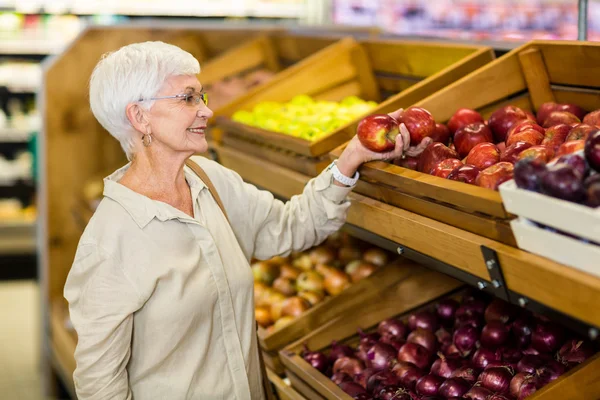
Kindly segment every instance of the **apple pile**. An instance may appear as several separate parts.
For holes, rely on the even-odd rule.
[[[341,102],[323,101],[317,101],[306,95],[298,95],[287,103],[283,103],[268,101],[257,104],[252,111],[240,110],[235,112],[232,117],[234,121],[268,130],[290,135],[311,141],[316,140],[332,132],[370,112],[378,105],[372,101],[365,101],[355,96],[346,97]]]
[[[544,164],[583,149],[586,138],[597,132],[600,125],[600,110],[587,113],[577,105],[569,104],[545,103],[539,109],[536,116],[527,111],[511,105],[496,110],[487,121],[475,110],[464,108],[458,109],[445,125],[437,123],[427,110],[417,107],[407,108],[397,120],[388,115],[371,115],[359,123],[357,134],[361,143],[372,151],[383,152],[393,149],[400,124],[404,124],[410,134],[410,146],[418,145],[425,137],[431,137],[433,141],[420,156],[393,160],[394,164],[443,178],[476,185],[495,190],[502,183],[513,178],[515,165],[519,160],[532,159]]]
[[[379,268],[387,265],[391,254],[379,248],[374,248],[343,233],[337,233],[329,238],[324,244],[303,252],[294,253],[288,257],[276,257],[266,261],[254,261],[251,266],[254,277],[255,314],[258,324],[269,331],[275,330],[289,323],[313,306],[321,302],[328,296],[338,295],[352,284],[366,278]]]

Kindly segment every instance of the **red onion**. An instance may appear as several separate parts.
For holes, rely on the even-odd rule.
[[[367,386],[366,388],[369,393],[377,393],[383,388],[387,386],[396,385],[400,383],[398,377],[392,372],[388,370],[382,370],[372,375],[367,381]]]
[[[365,394],[367,393],[365,389],[361,386],[358,384],[354,382],[350,382],[346,381],[347,382],[343,382],[338,385],[343,391],[349,395],[349,396],[354,397],[360,394]]]
[[[377,344],[380,337],[377,333],[367,334],[360,329],[359,328],[358,332],[361,338],[359,344],[357,348],[356,356],[363,361],[366,362],[368,361],[367,353],[373,346]]]
[[[485,369],[501,367],[504,368],[508,368],[514,370],[512,371],[516,370],[516,364],[518,363],[511,363],[504,361],[491,361]]]
[[[505,344],[508,340],[510,336],[510,332],[508,327],[502,323],[498,321],[492,321],[486,325],[483,329],[481,334],[480,341],[483,346],[487,348],[494,349],[499,347]]]
[[[470,384],[474,384],[477,380],[479,374],[477,370],[469,366],[464,366],[460,368],[459,368],[452,373],[451,378],[461,378],[470,383]]]
[[[456,300],[452,299],[446,299],[439,302],[436,307],[437,315],[441,321],[445,324],[449,323],[451,324],[454,319],[455,314],[458,308],[459,308],[459,304]]]
[[[449,378],[440,386],[438,394],[443,397],[447,398],[456,397],[461,397],[470,390],[471,386],[468,382],[460,378]]]
[[[501,361],[501,354],[500,350],[493,351],[489,349],[484,348],[480,348],[472,355],[471,362],[474,368],[482,369],[486,368],[490,362],[495,361]]]
[[[570,368],[582,363],[591,356],[595,354],[595,351],[591,344],[591,343],[581,340],[571,339],[564,344],[559,351],[557,356],[558,360]]]
[[[516,319],[512,324],[511,329],[513,333],[517,340],[517,343],[520,348],[525,348],[529,346],[531,338],[535,324],[532,318],[528,315],[524,315]]]
[[[411,400],[411,397],[407,391],[403,388],[399,386],[385,386],[377,395],[377,400]]]
[[[362,393],[353,397],[354,400],[376,400],[375,398],[370,395],[366,393]]]
[[[437,330],[435,334],[437,338],[438,343],[443,345],[446,344],[451,344],[452,342],[452,334],[445,329],[441,328]]]
[[[318,370],[322,373],[326,372],[330,365],[328,359],[323,353],[310,351],[310,350],[305,342],[304,346],[304,350],[302,354],[303,359],[307,362],[314,368]]]
[[[476,300],[488,303],[488,295],[480,291],[471,288],[463,295],[462,300],[462,304],[467,303]]]
[[[525,372],[531,374],[535,374],[537,369],[541,367],[545,363],[544,359],[538,356],[532,355],[526,355],[517,363],[517,372]]]
[[[424,372],[411,363],[405,362],[398,362],[393,368],[392,370],[400,380],[400,383],[407,388],[413,390],[418,379],[425,375]]]
[[[463,355],[459,349],[452,343],[451,344],[442,346],[442,350],[443,354],[447,357],[453,358],[458,357],[463,357]]]
[[[533,375],[524,372],[520,372],[513,377],[510,383],[510,387],[509,392],[511,396],[518,399],[522,399],[536,391],[538,385],[537,378]]]
[[[417,400],[445,400],[441,398],[436,396],[423,396],[425,397],[421,397]],[[448,400],[450,400],[449,398]]]
[[[541,387],[555,380],[559,377],[566,372],[566,367],[562,364],[555,360],[551,360],[544,363],[544,365],[537,370],[537,374]]]
[[[457,348],[462,354],[464,356],[468,355],[475,347],[477,342],[479,339],[479,331],[475,328],[469,325],[458,328],[454,333],[453,338],[453,342]]]
[[[422,311],[415,314],[413,314],[409,317],[408,324],[410,331],[414,330],[418,328],[429,330],[435,332],[439,327],[439,323],[437,317],[432,312],[426,311]]]
[[[481,373],[479,377],[479,381],[482,386],[494,392],[503,393],[509,392],[510,384],[512,377],[513,379],[514,372],[511,368],[501,367],[496,367],[492,368],[488,368]]]
[[[432,353],[435,353],[437,349],[437,337],[432,331],[424,329],[419,328],[410,333],[406,341],[410,343],[415,343],[420,345],[424,347]]]
[[[406,342],[404,340],[386,336],[384,336],[380,339],[380,341],[378,342],[387,344],[393,347],[398,351]]]
[[[331,378],[332,381],[337,385],[338,385],[343,382],[348,381],[353,381],[352,377],[346,373],[344,372],[337,372],[339,373],[335,373]]]
[[[474,386],[463,396],[465,399],[472,400],[487,400],[490,396],[494,394],[493,392],[484,387],[480,386]]]
[[[523,353],[518,349],[510,347],[505,347],[507,348],[502,349],[502,360],[506,362],[512,363],[516,363],[523,357]]]
[[[522,384],[526,379],[534,377],[534,375],[529,374],[525,372],[519,372],[512,378],[509,387],[509,391],[510,395],[516,398],[518,395],[519,390]]]
[[[378,333],[383,337],[388,337],[405,340],[408,330],[405,324],[401,321],[394,319],[388,319],[379,323],[378,328]]]
[[[346,357],[342,357],[335,362],[333,366],[333,373],[336,374],[340,372],[346,373],[352,377],[362,372],[365,368],[364,364],[361,360],[354,358]]]
[[[367,353],[367,366],[380,370],[390,368],[396,362],[396,358],[397,350],[390,345],[383,343],[379,342],[369,349]]]
[[[344,357],[355,357],[355,353],[353,349],[349,346],[340,344],[336,341],[332,341],[331,352],[330,350],[329,356],[330,362],[333,363],[339,358]]]
[[[447,358],[442,354],[438,353],[439,358],[434,362],[431,368],[430,373],[446,379],[451,377],[453,373],[463,365],[462,360],[454,358]]]
[[[536,327],[533,333],[531,342],[533,347],[537,350],[543,353],[549,353],[558,350],[563,342],[564,338],[564,332],[563,328],[555,324],[549,323],[539,323]]]
[[[489,396],[488,400],[512,400],[502,394],[496,394],[498,393],[494,394],[490,397]]]
[[[354,381],[362,386],[366,389],[367,385],[368,379],[379,371],[377,369],[371,368],[366,368],[360,373],[355,376]]]
[[[483,316],[486,308],[486,304],[483,300],[474,299],[469,301],[462,304],[457,310],[454,317],[458,318],[469,315],[478,315]]]
[[[518,313],[518,309],[512,305],[500,299],[494,299],[490,305],[486,308],[484,316],[487,323],[494,321],[498,321],[506,324],[511,321],[515,319]]]
[[[399,361],[409,362],[413,364],[419,368],[423,369],[427,368],[430,364],[432,354],[428,350],[422,346],[415,343],[407,343],[398,351],[398,355],[397,357]]]
[[[534,347],[530,347],[522,351],[523,355],[540,355],[540,352],[533,348]]]
[[[419,395],[423,396],[427,395],[428,396],[434,396],[438,394],[439,388],[444,381],[444,378],[435,375],[429,374],[431,375],[426,375],[419,379],[416,384],[416,391]]]
[[[455,321],[455,328],[457,328],[468,325],[480,329],[484,326],[484,322],[482,317],[479,315],[474,314],[476,315],[464,315],[460,317],[457,317]]]

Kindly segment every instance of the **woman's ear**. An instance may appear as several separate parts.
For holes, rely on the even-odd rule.
[[[126,113],[127,117],[131,124],[136,130],[142,134],[146,134],[148,130],[149,123],[148,119],[146,115],[146,111],[140,107],[138,103],[129,103],[126,108]]]

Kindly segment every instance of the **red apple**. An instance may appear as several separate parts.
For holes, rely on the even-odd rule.
[[[479,175],[480,169],[472,165],[462,165],[454,169],[447,177],[448,179],[461,182],[471,184],[475,184],[477,176]]]
[[[437,123],[436,124],[436,128],[434,132],[431,136],[432,141],[435,142],[440,142],[446,145],[449,143],[450,137],[451,135],[449,130],[447,126],[443,124]]]
[[[576,140],[574,141],[566,142],[561,145],[556,153],[556,157],[559,157],[567,154],[571,154],[579,150],[583,149],[585,145],[585,141],[583,140]]]
[[[430,112],[420,107],[410,107],[402,113],[399,119],[399,123],[404,123],[410,134],[411,138],[411,145],[414,146],[419,144],[425,137],[432,136],[436,129],[436,124]]]
[[[442,161],[437,164],[432,170],[431,175],[437,176],[443,178],[445,178],[456,168],[464,164],[458,159],[451,158]]]
[[[577,118],[582,119],[586,115],[586,111],[584,110],[580,107],[574,104],[558,104],[556,108],[555,107],[555,111],[565,111],[570,113],[576,116]]]
[[[549,102],[542,104],[540,107],[537,111],[537,120],[538,124],[543,124],[544,122],[551,112],[556,111],[558,104],[554,102]]]
[[[423,152],[420,156],[417,169],[418,171],[430,174],[433,169],[439,162],[449,158],[453,158],[458,159],[459,157],[457,153],[448,147],[441,143],[437,142],[429,145]]]
[[[579,118],[573,114],[569,112],[563,111],[552,111],[549,115],[544,122],[542,126],[545,128],[548,128],[555,125],[562,124],[566,124],[568,125],[573,123],[577,123],[581,122]]]
[[[490,166],[495,164],[500,161],[500,152],[494,144],[490,143],[480,143],[474,147],[469,153],[465,160],[465,164],[470,164],[482,170]]]
[[[508,137],[506,141],[506,145],[509,146],[517,142],[522,141],[535,145],[541,144],[544,138],[544,134],[534,129],[526,129],[528,130],[521,131],[513,134]]]
[[[594,131],[598,129],[594,126],[588,125],[584,123],[576,124],[570,131],[568,135],[565,140],[565,142],[569,141],[578,140],[586,140],[589,135]]]
[[[559,124],[551,127],[547,129],[541,144],[547,146],[553,150],[553,152],[556,152],[560,146],[565,140],[572,128],[568,125],[564,124]]]
[[[496,145],[498,149],[502,154],[503,150],[504,152],[506,148],[506,143],[504,142],[500,142],[496,144]]]
[[[585,157],[590,166],[597,172],[600,172],[600,130],[597,130],[591,134],[585,142],[585,149],[584,151]]]
[[[488,143],[493,142],[494,138],[490,128],[481,122],[476,122],[462,127],[457,130],[454,136],[454,143],[461,158],[466,157],[474,146],[481,143]]]
[[[397,120],[386,114],[374,114],[366,117],[358,123],[357,132],[359,140],[363,146],[372,151],[377,152],[386,152],[394,149],[396,137],[399,133],[399,124]]]
[[[477,122],[484,122],[483,117],[476,111],[471,109],[465,108],[459,108],[455,113],[450,119],[447,124],[450,132],[454,135],[457,130],[464,126]]]
[[[519,155],[518,160],[529,158],[537,159],[545,163],[549,162],[552,158],[554,154],[553,150],[546,146],[540,145],[536,146],[533,146],[529,148],[522,151]]]
[[[518,161],[518,155],[523,151],[531,147],[532,145],[526,142],[517,142],[506,148],[506,150],[501,153],[500,162],[509,162],[513,164]]]
[[[536,130],[543,134],[545,133],[545,129],[533,121],[529,120],[524,120],[514,125],[510,130],[507,135],[507,139],[512,134],[527,130],[532,129]]]
[[[413,170],[417,170],[417,168],[419,157],[416,157],[406,156],[403,158],[399,158],[393,161],[394,164],[399,166],[405,168]]]
[[[476,184],[481,187],[488,188],[494,190],[498,189],[499,185],[513,178],[514,167],[511,163],[505,162],[500,162],[492,166],[491,166],[480,172],[476,180]]]
[[[490,117],[488,121],[488,124],[492,131],[497,142],[505,141],[507,134],[512,127],[520,121],[533,118],[523,110],[515,106],[509,105],[495,111]]]
[[[600,128],[600,110],[596,110],[589,113],[584,117],[583,122],[583,123],[594,126],[599,126]]]

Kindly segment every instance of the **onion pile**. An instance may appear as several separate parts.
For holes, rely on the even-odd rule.
[[[566,330],[539,315],[533,315],[498,299],[490,301],[478,293],[466,295],[460,303],[451,299],[443,300],[433,308],[412,314],[405,322],[397,319],[389,319],[381,322],[375,331],[358,331],[360,338],[356,349],[334,341],[328,354],[312,351],[306,346],[301,356],[312,366],[326,375],[352,398],[360,400],[522,400],[595,354],[596,350],[592,343],[574,338]]]

